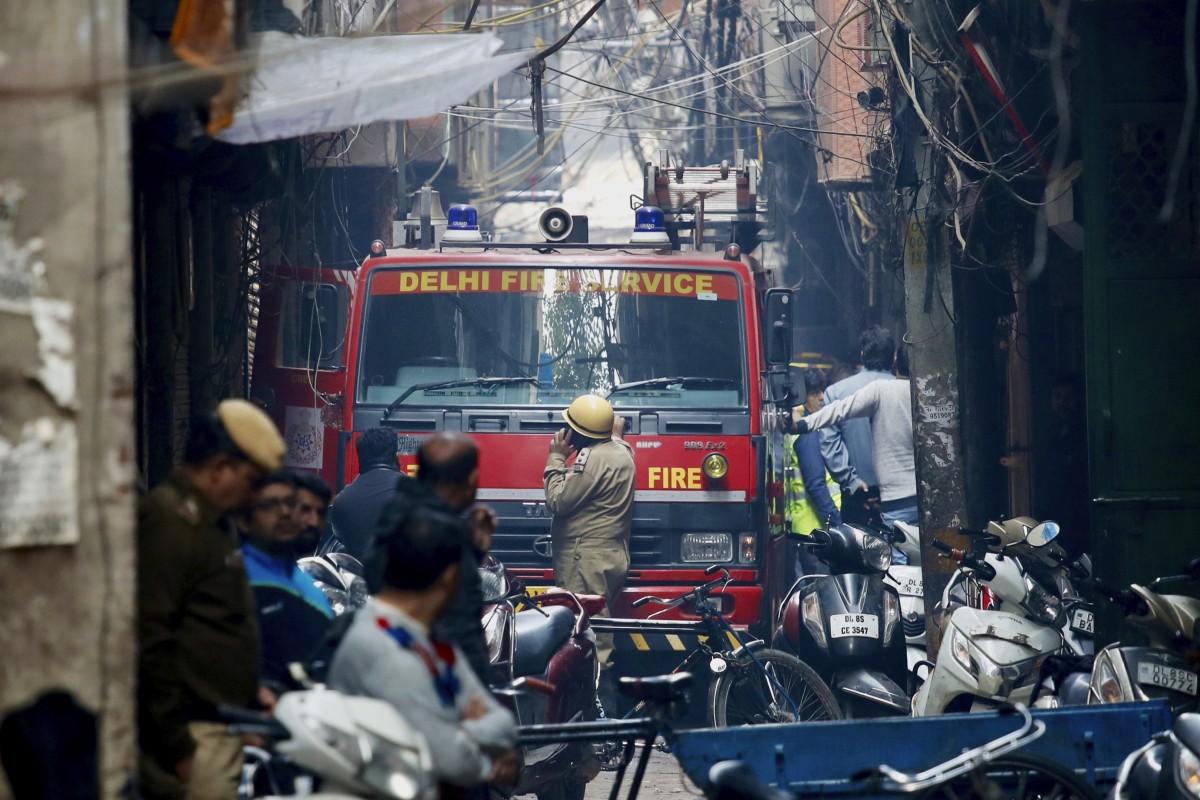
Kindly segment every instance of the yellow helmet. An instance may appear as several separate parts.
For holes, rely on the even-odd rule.
[[[571,428],[584,437],[600,440],[610,438],[612,434],[614,414],[611,404],[605,399],[596,395],[587,394],[577,397],[563,413],[563,417]]]

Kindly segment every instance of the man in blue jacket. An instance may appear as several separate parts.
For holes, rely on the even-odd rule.
[[[301,535],[302,525],[298,512],[295,481],[290,473],[279,471],[267,476],[260,487],[257,497],[240,516],[239,525],[247,540],[242,547],[243,558],[257,607],[262,643],[262,683],[276,692],[288,684],[288,665],[295,661],[307,661],[321,642],[334,615],[330,603],[311,578],[297,567],[294,553],[295,541]]]

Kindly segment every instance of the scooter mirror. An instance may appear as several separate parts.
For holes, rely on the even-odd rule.
[[[1029,544],[1035,547],[1040,547],[1045,545],[1057,538],[1060,528],[1058,524],[1050,519],[1039,524],[1026,533],[1025,541]]]

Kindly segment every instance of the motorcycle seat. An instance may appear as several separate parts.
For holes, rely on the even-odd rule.
[[[513,664],[514,677],[535,676],[544,673],[551,657],[573,632],[576,620],[575,614],[571,609],[561,606],[549,606],[544,609],[545,614],[535,610],[520,611],[514,618],[516,642]]]

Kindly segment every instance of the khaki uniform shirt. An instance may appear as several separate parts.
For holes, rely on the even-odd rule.
[[[543,475],[547,507],[553,515],[551,532],[554,546],[585,540],[592,542],[618,542],[628,544],[631,528],[635,475],[633,449],[624,439],[615,438],[580,450],[571,466],[567,465],[565,456],[555,453],[549,455]]]
[[[254,701],[258,688],[259,640],[255,605],[233,526],[205,501],[182,471],[177,471],[144,499],[139,508],[137,527],[139,736],[143,750],[169,771],[196,747],[185,726],[188,721],[212,719],[216,703],[246,707]]]

